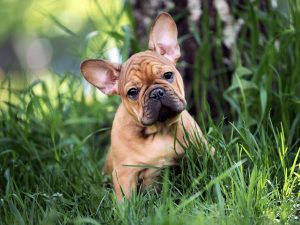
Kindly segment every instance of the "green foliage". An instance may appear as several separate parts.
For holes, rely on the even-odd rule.
[[[201,35],[202,39],[198,41],[199,46],[195,64],[194,80],[193,84],[195,95],[194,102],[199,112],[208,112],[207,118],[210,111],[206,99],[211,95],[213,104],[219,115],[244,123],[247,127],[257,131],[267,118],[269,113],[276,126],[283,124],[284,130],[288,132],[289,144],[300,136],[299,118],[300,106],[300,71],[298,63],[300,59],[300,10],[299,1],[280,1],[282,5],[275,9],[271,5],[271,1],[267,1],[263,11],[259,1],[249,2],[241,7],[234,7],[236,3],[232,4],[233,15],[245,21],[229,56],[222,47],[221,42],[223,35],[222,26],[216,26],[216,32],[210,32],[211,20],[215,19],[208,14],[208,8],[204,7],[203,17],[201,21]],[[233,77],[229,76],[228,66],[223,63],[225,57],[232,62]],[[199,40],[199,33],[195,31],[192,36]],[[222,94],[227,102],[219,101]],[[283,11],[283,6],[287,8],[287,12]],[[220,18],[217,18],[217,22],[221,23]]]
[[[1,205],[1,221],[6,221],[7,225],[22,221],[26,223],[35,224],[47,214],[54,215],[54,211],[72,209],[70,213],[76,212],[74,206],[75,202],[81,202],[84,195],[90,202],[95,200],[97,188],[91,184],[98,184],[105,181],[100,171],[109,141],[109,130],[113,116],[112,111],[119,99],[103,99],[97,103],[95,92],[90,98],[85,97],[82,91],[79,87],[82,81],[69,75],[62,78],[57,78],[54,84],[54,88],[39,80],[30,84],[25,90],[7,90],[10,96],[8,101],[1,103],[0,147],[1,151],[0,161]],[[56,202],[61,202],[57,206],[53,208]],[[3,81],[3,86],[9,81]],[[13,102],[9,101],[15,98]]]
[[[101,172],[108,143],[112,117],[111,108],[117,106],[118,98],[103,99],[98,103],[95,92],[89,101],[79,88],[81,84],[79,79],[68,75],[57,79],[54,88],[41,81],[36,81],[23,90],[8,89],[11,99],[15,96],[14,102],[4,102],[9,107],[1,109],[0,150],[0,171],[2,175],[0,181],[2,185],[0,190],[1,200],[0,205],[1,209],[0,220],[2,224],[71,224],[97,224],[108,223],[123,224],[205,224],[209,222],[216,224],[272,224],[278,222],[296,224],[297,206],[299,206],[299,161],[300,147],[288,146],[283,126],[275,128],[270,119],[255,134],[243,125],[231,125],[225,129],[223,122],[216,127],[213,123],[208,123],[212,130],[206,135],[218,151],[213,157],[202,149],[201,143],[191,143],[187,137],[189,145],[184,158],[178,167],[164,169],[160,182],[162,189],[160,195],[151,189],[146,192],[135,195],[132,199],[121,204],[116,201],[108,177],[103,176]]]

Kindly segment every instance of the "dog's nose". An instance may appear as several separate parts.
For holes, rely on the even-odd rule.
[[[165,92],[164,89],[160,88],[157,88],[155,89],[150,92],[150,96],[148,97],[155,99],[160,99],[164,96]]]

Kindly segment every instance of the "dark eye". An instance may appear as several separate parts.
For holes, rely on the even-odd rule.
[[[172,82],[174,78],[173,72],[167,72],[163,74],[163,78],[170,82]]]
[[[134,100],[136,100],[139,92],[138,89],[134,88],[132,88],[128,90],[127,95],[128,97]]]

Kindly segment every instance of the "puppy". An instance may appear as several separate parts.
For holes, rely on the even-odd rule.
[[[166,13],[161,13],[157,18],[151,30],[149,41],[149,50],[134,54],[124,64],[120,65],[103,60],[91,59],[84,61],[81,65],[81,71],[86,80],[107,95],[120,95],[122,100],[114,118],[111,135],[111,146],[107,155],[104,173],[112,175],[115,193],[118,199],[122,201],[123,193],[127,199],[137,187],[137,183],[141,181],[143,189],[151,185],[163,166],[175,164],[184,154],[182,146],[185,142],[184,137],[186,130],[191,138],[196,139],[195,132],[208,149],[207,143],[199,127],[189,113],[185,110],[186,104],[183,80],[175,65],[181,54],[177,40],[177,27],[171,16]],[[212,153],[215,149],[209,148]]]

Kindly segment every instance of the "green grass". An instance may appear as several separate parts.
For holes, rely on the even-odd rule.
[[[270,9],[261,12],[256,3],[247,4],[243,9],[233,8],[233,13],[245,18],[245,24],[234,50],[234,71],[232,79],[224,75],[226,69],[221,62],[223,54],[215,43],[219,43],[211,32],[207,32],[209,16],[204,11],[199,52],[196,61],[201,66],[194,68],[194,90],[197,96],[201,96],[202,102],[187,100],[202,110],[196,115],[208,139],[216,148],[216,155],[212,157],[203,150],[200,143],[189,143],[185,156],[178,167],[164,168],[161,177],[161,194],[151,189],[133,196],[133,198],[121,204],[117,202],[108,176],[103,176],[101,171],[109,144],[109,134],[114,112],[120,100],[116,97],[97,100],[95,91],[91,96],[83,94],[81,78],[73,75],[53,75],[52,84],[40,80],[25,84],[25,88],[15,88],[12,77],[1,81],[0,110],[0,224],[231,224],[300,224],[300,218],[300,94],[300,6],[298,1],[290,1],[290,13],[285,17],[281,12]],[[122,32],[109,33],[119,44],[126,43],[121,55],[127,56],[130,49],[137,49],[134,33],[128,31],[128,27]],[[213,95],[214,103],[220,118],[211,118],[210,107],[206,101],[207,95]],[[89,49],[89,43],[83,43],[83,58],[93,50]],[[105,49],[105,44],[99,42],[99,49]],[[265,28],[264,32],[260,31],[258,25]],[[281,42],[278,49],[275,40]],[[124,10],[130,10],[127,4]],[[215,61],[210,59],[213,53]],[[98,52],[93,55],[104,55]]]
[[[212,157],[204,152],[200,144],[190,143],[185,156],[179,167],[167,168],[163,171],[161,180],[162,192],[158,194],[152,190],[135,196],[130,200],[122,204],[118,203],[113,193],[109,178],[102,175],[101,170],[109,141],[109,130],[105,129],[110,127],[113,115],[110,110],[119,102],[117,98],[105,99],[100,102],[95,99],[96,92],[88,102],[80,88],[81,80],[73,76],[56,77],[55,88],[50,88],[44,81],[38,81],[21,90],[8,89],[11,99],[15,98],[14,102],[2,102],[1,111],[0,148],[1,178],[0,223],[5,224],[112,224],[209,224],[274,224],[278,222],[296,224],[299,218],[299,157],[300,148],[296,144],[289,146],[282,126],[274,127],[270,118],[255,134],[243,125],[230,124],[226,126],[222,122],[217,126],[209,122],[210,131],[207,136],[217,149],[216,155]]]

